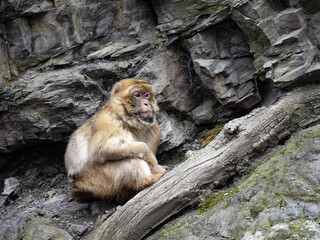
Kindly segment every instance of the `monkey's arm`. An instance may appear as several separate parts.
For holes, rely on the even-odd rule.
[[[98,146],[99,151],[95,161],[104,163],[103,162],[115,160],[119,160],[131,158],[139,158],[144,160],[152,166],[157,164],[157,160],[155,156],[152,151],[146,143],[138,141],[129,136],[123,135],[125,136],[116,136],[109,138],[105,141],[101,140],[100,142],[100,146]]]

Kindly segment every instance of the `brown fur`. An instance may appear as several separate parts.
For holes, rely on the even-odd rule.
[[[124,203],[138,192],[159,180],[166,172],[157,162],[155,155],[160,139],[160,130],[155,117],[158,108],[155,97],[155,90],[147,81],[135,79],[126,79],[117,83],[113,88],[111,94],[111,98],[105,106],[82,126],[73,133],[70,139],[65,156],[65,162],[68,174],[74,178],[74,188],[71,193],[77,200],[105,199],[114,200],[119,203]],[[148,92],[151,95],[143,98],[140,103],[138,98],[133,97],[134,91],[138,91],[144,94]],[[142,109],[150,109],[151,113],[146,113],[154,118],[145,122],[141,108]],[[142,102],[149,103],[141,107]]]

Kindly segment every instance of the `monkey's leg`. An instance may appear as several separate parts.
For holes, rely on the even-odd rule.
[[[153,158],[148,158],[145,160],[148,164],[150,168],[151,169],[157,165],[158,165],[157,159],[155,157]]]
[[[140,191],[158,181],[166,172],[164,168],[159,165],[155,165],[151,170],[147,162],[141,159],[130,159],[126,160],[120,161],[115,161],[113,165],[108,169],[114,176],[114,186],[118,188],[115,190],[117,202],[121,203],[125,202],[131,198]]]
[[[81,202],[84,201],[89,201],[99,199],[110,199],[114,196],[113,187],[113,182],[111,177],[106,174],[104,170],[103,165],[99,164],[93,164],[95,165],[86,166],[80,173],[75,176],[74,181],[74,187],[71,192],[72,197]]]
[[[111,200],[115,199],[117,203],[124,203],[127,201],[140,191],[158,181],[167,171],[160,165],[155,165],[151,170],[147,162],[141,159],[128,159],[126,160],[114,161],[103,164],[94,164],[86,167],[74,178],[74,188],[71,193],[73,197],[79,201],[86,201],[96,199],[106,199]]]
[[[151,168],[152,177],[151,175],[151,180],[153,183],[158,181],[166,172],[166,170],[160,165],[156,165]]]

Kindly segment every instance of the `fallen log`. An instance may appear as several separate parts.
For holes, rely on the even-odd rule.
[[[260,108],[241,118],[233,120],[226,124],[222,132],[205,148],[166,174],[160,181],[141,192],[123,206],[119,207],[115,213],[109,218],[90,235],[88,239],[132,239],[137,240],[143,237],[166,220],[194,203],[204,187],[213,189],[224,184],[234,176],[245,172],[253,163],[254,158],[265,151],[268,147],[272,147],[298,130],[320,120],[320,85],[311,85],[299,89],[287,95],[273,105]]]

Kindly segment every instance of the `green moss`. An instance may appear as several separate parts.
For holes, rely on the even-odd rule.
[[[279,183],[284,183],[280,181],[286,181],[283,178],[283,173],[290,164],[290,161],[292,161],[295,159],[290,157],[292,153],[299,151],[299,148],[309,142],[311,142],[320,137],[320,127],[314,127],[308,129],[304,131],[300,134],[293,137],[286,145],[287,146],[283,148],[266,157],[268,161],[261,165],[245,180],[239,185],[239,188],[248,191],[254,187],[258,185],[274,184]]]
[[[51,224],[51,219],[45,219],[39,218],[39,219],[29,222],[24,226],[22,236],[23,234],[23,240],[43,239],[62,240],[68,240],[72,239],[71,235],[69,235],[69,233],[64,230],[57,227],[52,223]]]
[[[186,226],[182,224],[182,225],[175,226],[169,227],[161,231],[158,235],[159,238],[168,238],[173,235],[177,233],[187,229],[187,227]]]
[[[300,219],[293,221],[289,223],[289,229],[291,232],[291,236],[289,239],[289,240],[298,239],[306,239],[306,236],[312,236],[312,232],[308,231],[311,230],[307,228],[308,223],[314,222],[314,220],[307,218],[303,219]]]
[[[224,200],[230,199],[234,193],[238,192],[238,188],[235,187],[235,188],[223,192],[215,193],[208,193],[204,195],[204,199],[203,200],[199,205],[198,213],[201,214],[205,213],[206,212],[214,207],[219,203]],[[223,207],[225,208],[230,205],[230,201],[227,201],[226,205]]]
[[[299,236],[300,237],[304,237],[302,236],[301,235],[301,229],[304,224],[307,220],[305,219],[301,219],[294,221],[289,224],[289,228],[292,233]]]
[[[239,209],[236,213],[231,216],[231,221],[230,219],[229,225],[233,227],[227,230],[229,235],[231,239],[240,239],[243,237],[243,233],[249,228],[251,224],[250,222],[251,220],[249,207],[247,207],[247,204],[243,204],[243,207]],[[243,223],[245,224],[241,224],[241,222]],[[245,223],[244,221],[245,219]]]
[[[210,6],[209,7],[207,3],[203,4],[202,1],[196,1],[191,5],[189,5],[184,8],[189,12],[191,18],[192,17],[197,17],[203,15],[210,15],[218,11],[220,12],[222,9],[228,5],[224,3],[224,1],[219,2],[221,3],[215,3],[214,5]]]

